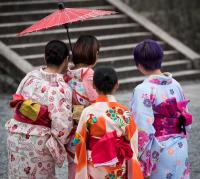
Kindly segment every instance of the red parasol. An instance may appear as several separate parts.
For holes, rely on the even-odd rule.
[[[41,30],[45,30],[56,26],[64,25],[65,29],[66,28],[69,41],[70,47],[72,50],[71,44],[68,27],[68,24],[71,23],[78,21],[82,21],[90,19],[97,17],[107,15],[114,14],[117,12],[113,11],[98,10],[90,9],[70,8],[64,8],[64,4],[63,3],[59,3],[58,6],[59,10],[56,11],[37,22],[31,26],[27,28],[18,34],[20,36],[22,36],[32,32],[36,32]]]

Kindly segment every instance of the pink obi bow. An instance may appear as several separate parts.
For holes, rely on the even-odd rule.
[[[172,134],[177,134],[183,132],[186,134],[186,131],[185,126],[192,124],[192,115],[187,112],[186,111],[186,107],[189,102],[189,100],[186,100],[178,102],[177,103],[176,98],[170,98],[158,105],[153,107],[155,120],[154,121],[153,126],[154,126],[156,131],[155,136],[160,136]]]
[[[10,103],[10,107],[13,108],[17,109],[15,110],[13,118],[18,121],[21,122],[35,125],[39,125],[44,126],[50,128],[51,126],[51,120],[50,120],[47,106],[36,103],[31,100],[29,100],[25,99],[22,95],[16,94],[13,95],[13,99]]]
[[[131,159],[133,155],[133,151],[132,150],[129,142],[125,141],[125,138],[123,137],[117,137],[116,131],[115,131],[108,133],[105,135],[100,139],[98,139],[91,137],[89,141],[89,148],[92,152],[91,155],[94,166],[94,167],[103,166],[112,166],[118,163],[123,164],[124,160],[129,160]]]

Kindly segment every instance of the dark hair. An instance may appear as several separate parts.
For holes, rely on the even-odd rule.
[[[148,39],[138,44],[135,48],[133,53],[134,55],[134,59],[137,67],[139,64],[141,65],[147,70],[153,70],[160,69],[163,59],[163,50],[157,42],[153,40]]]
[[[115,85],[117,84],[118,80],[117,74],[115,70],[111,67],[100,67],[96,68],[94,73],[93,82],[98,91],[105,93],[103,94],[108,94],[112,92],[114,88]]]
[[[98,50],[99,52],[100,45],[98,41],[95,36],[89,35],[82,35],[82,37],[81,35],[75,44],[74,43],[73,52],[73,56],[72,60],[75,65],[78,64],[82,63],[83,64],[91,65],[95,64],[95,63],[97,59],[97,55],[96,57]]]
[[[67,46],[64,42],[57,40],[53,40],[49,42],[48,42],[45,48],[45,58],[47,65],[49,65],[60,66],[63,62],[66,57],[69,56],[69,50]]]

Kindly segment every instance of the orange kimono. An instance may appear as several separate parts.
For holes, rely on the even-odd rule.
[[[99,179],[120,179],[118,178],[127,179],[144,179],[137,158],[137,131],[136,126],[133,119],[130,115],[128,109],[124,106],[118,103],[112,95],[108,95],[106,96],[99,96],[95,103],[84,109],[79,122],[75,136],[74,140],[74,144],[76,144],[76,150],[75,161],[77,164],[76,175],[76,179],[92,179],[90,178]]]

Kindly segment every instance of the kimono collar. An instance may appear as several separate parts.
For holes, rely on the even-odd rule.
[[[99,95],[96,100],[96,102],[117,102],[114,96],[112,95]]]
[[[91,70],[91,68],[83,67],[84,68],[74,69],[68,69],[67,74],[69,77],[74,78],[80,80],[84,77],[85,74]]]
[[[172,83],[172,74],[167,72],[165,73],[163,73],[159,75],[152,75],[148,77],[147,81],[150,81],[148,82],[153,83],[159,85],[168,85]]]
[[[54,82],[63,81],[64,83],[63,75],[61,74],[56,73],[52,73],[44,71],[45,67],[41,67],[43,68],[40,68],[40,71],[42,78],[43,79],[50,82]]]

